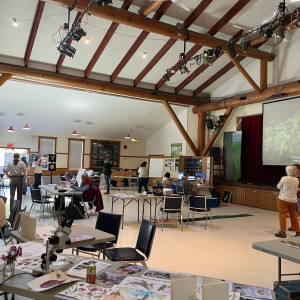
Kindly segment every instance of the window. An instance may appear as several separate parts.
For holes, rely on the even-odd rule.
[[[69,150],[68,169],[71,170],[78,170],[81,168],[83,168],[83,160],[84,142],[83,140],[75,139],[69,139]]]
[[[54,137],[39,137],[38,153],[41,154],[55,154],[56,152],[56,138]]]

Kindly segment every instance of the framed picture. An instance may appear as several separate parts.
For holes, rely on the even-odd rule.
[[[230,203],[231,202],[231,198],[232,192],[228,191],[224,191],[224,193],[223,197],[222,202],[226,203]]]

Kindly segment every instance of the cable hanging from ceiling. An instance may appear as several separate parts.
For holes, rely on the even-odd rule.
[[[188,31],[182,24],[177,23],[178,35],[181,36],[187,36],[187,37],[184,41],[184,52],[179,54],[179,62],[174,66],[170,68],[166,69],[166,73],[161,77],[165,81],[170,81],[170,77],[179,69],[181,74],[189,74],[190,72],[187,66],[187,62],[194,61],[197,65],[201,65],[212,66],[214,58],[218,58],[222,53],[222,49],[226,47],[231,56],[234,58],[238,55],[237,54],[235,46],[240,41],[240,45],[243,49],[244,53],[247,53],[251,46],[250,34],[257,33],[266,40],[274,36],[284,39],[287,33],[286,28],[283,22],[285,18],[289,13],[288,9],[285,4],[285,1],[279,3],[276,15],[272,21],[264,23],[238,38],[230,41],[219,46],[214,48],[204,50],[203,53],[194,56],[188,59],[186,59],[185,55],[186,43],[188,39]],[[291,15],[291,22],[296,19],[295,25],[300,28],[300,11],[298,8],[295,14]]]

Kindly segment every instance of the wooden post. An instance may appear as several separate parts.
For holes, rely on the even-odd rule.
[[[174,111],[171,107],[167,101],[163,100],[162,102],[169,113],[171,117],[175,123],[181,133],[188,144],[192,150],[195,156],[199,155],[199,153],[196,147],[191,139],[182,125]]]
[[[268,64],[267,66],[268,62],[265,60],[260,60],[260,88],[261,90],[265,90],[267,87],[267,72],[268,70],[267,71]]]
[[[199,153],[202,153],[203,149],[204,151],[205,143],[205,120],[206,116],[205,112],[200,112],[198,115],[198,133],[197,144]]]
[[[161,5],[162,5],[162,2],[160,1],[152,1],[154,2],[150,2],[150,4],[144,9],[139,11],[139,14],[142,16],[147,16],[153,11]]]
[[[224,118],[220,125],[218,129],[216,129],[210,138],[203,151],[202,152],[201,156],[206,156],[210,148],[214,142],[221,131],[221,130],[225,124],[231,112],[232,112],[233,108],[227,108],[224,114]]]

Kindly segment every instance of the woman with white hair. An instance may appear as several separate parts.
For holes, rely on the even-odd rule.
[[[274,235],[277,237],[286,238],[286,216],[288,211],[290,217],[292,230],[296,232],[295,236],[300,236],[300,231],[298,219],[297,208],[297,198],[298,180],[295,176],[296,172],[296,168],[293,166],[286,166],[286,175],[288,176],[283,176],[277,186],[278,189],[280,189],[278,207],[279,213],[280,231]]]

